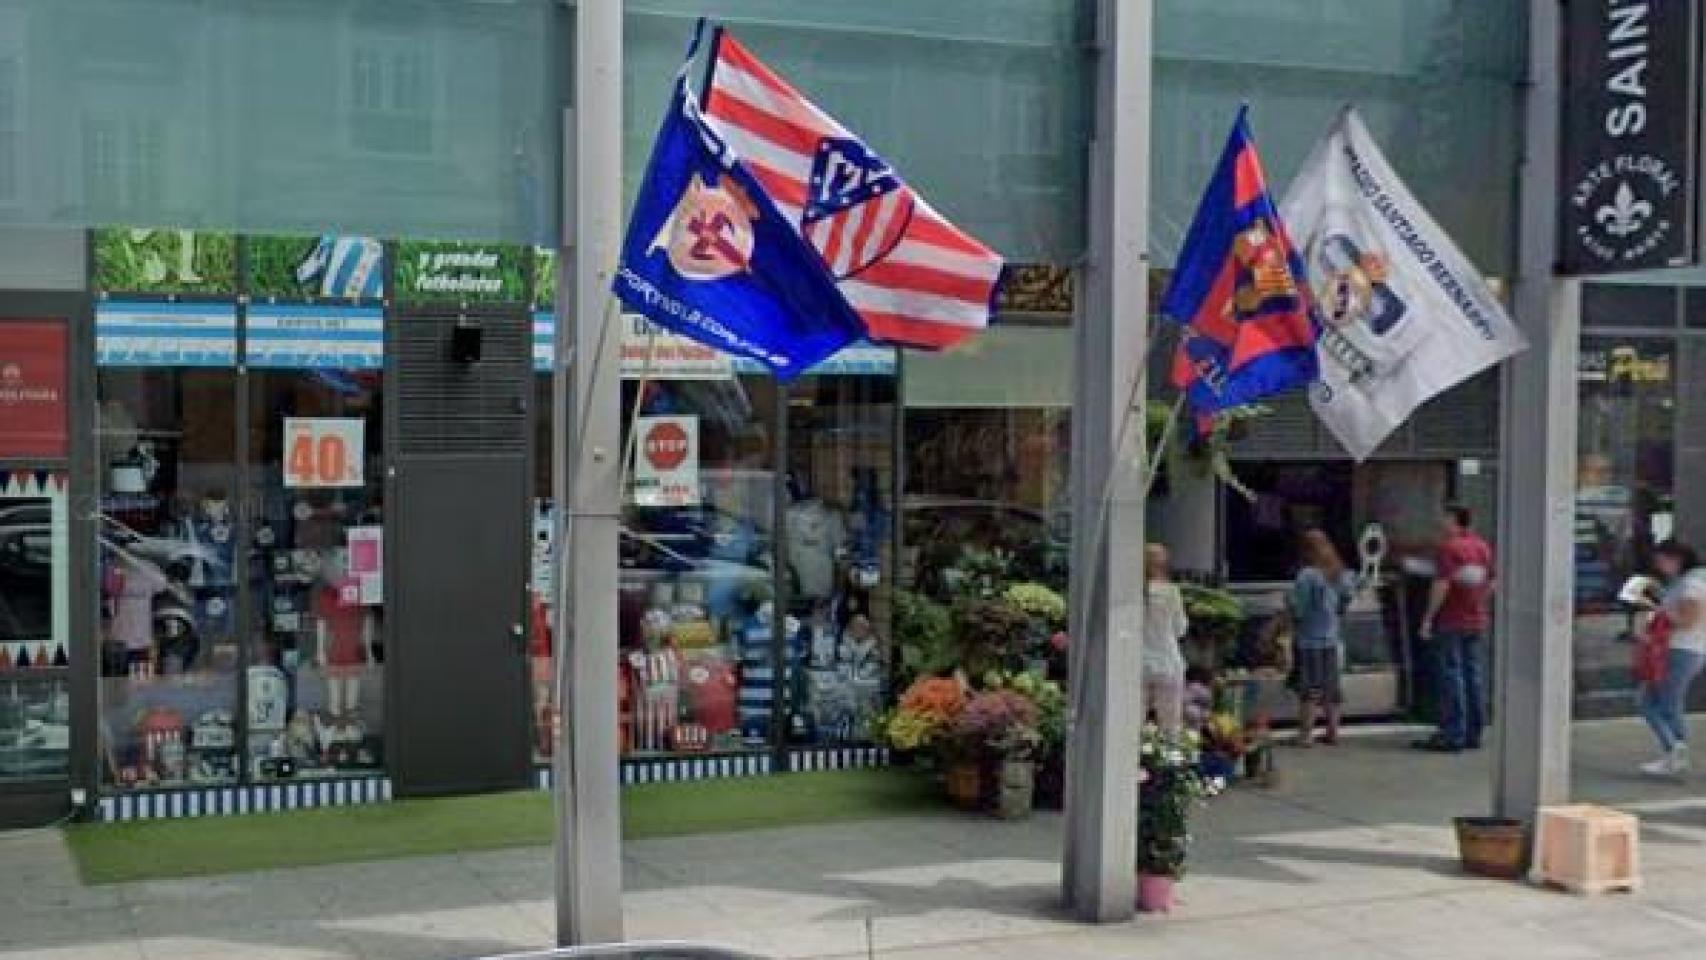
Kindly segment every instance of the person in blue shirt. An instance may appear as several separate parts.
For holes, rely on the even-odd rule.
[[[1326,731],[1320,742],[1329,745],[1337,743],[1343,697],[1340,680],[1341,622],[1356,591],[1355,577],[1347,570],[1336,547],[1323,531],[1312,528],[1301,537],[1301,566],[1291,590],[1289,605],[1294,625],[1296,691],[1300,701],[1298,745],[1305,747],[1313,745],[1317,713],[1325,715]]]

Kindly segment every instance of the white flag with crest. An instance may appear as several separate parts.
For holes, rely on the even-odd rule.
[[[1394,173],[1353,108],[1346,108],[1307,160],[1284,199],[1282,216],[1304,260],[1321,321],[1320,380],[1311,390],[1311,407],[1356,460],[1364,460],[1425,401],[1526,347],[1526,343],[1482,276],[1440,229]]]

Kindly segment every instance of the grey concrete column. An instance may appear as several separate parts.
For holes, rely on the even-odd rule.
[[[1096,13],[1095,88],[1088,197],[1089,247],[1075,327],[1076,353],[1072,461],[1071,699],[1063,892],[1074,913],[1087,923],[1127,920],[1134,911],[1138,744],[1140,718],[1141,558],[1144,535],[1141,452],[1145,430],[1142,408],[1147,324],[1151,0],[1098,0]]]
[[[553,484],[559,519],[557,543],[557,700],[562,716],[555,752],[557,942],[564,946],[618,941],[622,938],[617,653],[618,540],[621,487],[619,323],[610,290],[621,238],[622,10],[621,0],[582,0],[575,6],[573,108],[565,116],[563,236],[555,350]]]
[[[1567,801],[1570,788],[1570,734],[1573,658],[1573,598],[1580,302],[1580,281],[1556,278],[1560,86],[1560,5],[1554,0],[1533,0],[1530,5],[1529,72],[1525,109],[1525,144],[1520,171],[1520,215],[1515,297],[1516,319],[1531,346],[1512,360],[1505,369],[1500,467],[1499,572],[1495,634],[1494,809],[1501,815],[1530,820],[1538,806]]]

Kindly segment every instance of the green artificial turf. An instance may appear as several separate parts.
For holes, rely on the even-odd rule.
[[[552,834],[552,808],[549,795],[538,790],[477,796],[406,800],[379,805],[233,817],[70,826],[64,832],[86,882],[103,883],[195,876],[274,868],[377,860],[550,843]],[[624,836],[633,839],[878,818],[931,810],[941,805],[932,782],[910,770],[860,770],[627,787],[623,792]]]

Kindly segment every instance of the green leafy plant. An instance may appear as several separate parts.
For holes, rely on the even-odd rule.
[[[968,545],[960,546],[953,568],[956,574],[947,584],[957,597],[990,598],[999,596],[1011,582],[1014,556],[1008,551],[999,547],[989,549]]]
[[[1192,632],[1198,636],[1219,644],[1235,643],[1246,617],[1243,603],[1237,596],[1223,589],[1184,582],[1180,587]]]
[[[1043,584],[1031,582],[1024,582],[1010,585],[1003,594],[1003,599],[1012,606],[1040,622],[1042,626],[1051,631],[1065,626],[1067,614],[1065,600],[1058,592]]]
[[[958,664],[958,653],[954,642],[952,617],[949,608],[919,594],[908,591],[897,591],[894,596],[893,628],[900,659],[903,683],[909,683],[918,678],[951,672]]]
[[[1031,634],[1031,618],[1026,613],[1002,599],[987,599],[974,597],[958,600],[953,609],[954,632],[961,667],[970,675],[977,676],[1016,665],[1027,651]]]

